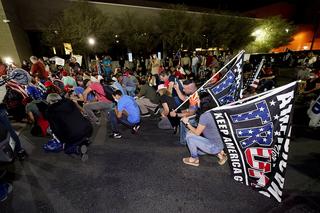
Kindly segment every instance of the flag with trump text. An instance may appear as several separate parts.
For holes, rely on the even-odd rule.
[[[243,77],[242,72],[244,57],[244,52],[238,56],[233,64],[228,70],[222,78],[211,87],[207,89],[209,93],[213,99],[213,101],[218,105],[216,106],[221,106],[238,100],[240,97],[242,86]]]
[[[253,188],[262,194],[269,197],[274,197],[277,201],[281,202],[288,156],[289,148],[295,91],[297,86],[297,81],[287,85],[277,88],[266,93],[242,100],[220,107],[215,108],[210,111],[215,120],[217,127],[224,142],[229,155],[229,159],[234,180],[235,180]]]

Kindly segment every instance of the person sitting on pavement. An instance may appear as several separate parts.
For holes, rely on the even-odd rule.
[[[129,96],[134,97],[135,95],[136,88],[138,84],[138,81],[135,76],[132,75],[131,71],[128,71],[124,73],[122,81],[122,84],[127,92]]]
[[[181,109],[181,113],[176,113],[176,111],[171,111],[170,114],[173,117],[181,118],[184,117],[188,117],[189,121],[192,125],[196,125],[197,123],[195,116],[191,118],[191,116],[195,115],[200,106],[200,99],[198,93],[196,93],[197,88],[195,82],[192,80],[187,80],[183,82],[184,87],[182,92],[177,84],[173,85],[180,99],[184,101],[186,100],[188,95],[192,95],[189,100],[189,105],[188,109],[182,110]],[[186,136],[187,130],[185,126],[180,123],[180,133],[179,131],[180,137],[180,142],[183,146],[184,145],[186,144]]]
[[[216,125],[212,115],[209,110],[200,116],[199,123],[197,127],[190,126],[189,119],[183,116],[182,121],[189,130],[186,137],[187,145],[191,155],[191,157],[183,158],[183,163],[194,166],[199,166],[199,154],[205,154],[217,155],[218,159],[218,164],[223,165],[227,160],[227,156],[223,150],[224,147],[223,142],[219,133]]]
[[[181,118],[176,117],[172,117],[170,114],[170,112],[174,110],[177,106],[175,101],[173,97],[171,97],[169,92],[167,88],[164,84],[160,84],[158,87],[157,93],[161,94],[160,95],[160,102],[163,109],[162,113],[161,111],[161,116],[162,116],[161,120],[158,124],[158,128],[163,129],[172,129],[172,127],[174,131],[174,135],[176,133],[179,125],[180,119]]]
[[[159,104],[159,97],[156,93],[155,89],[149,85],[147,83],[145,79],[140,79],[138,87],[140,88],[140,92],[138,93],[136,101],[140,108],[141,112],[141,117],[148,117],[151,115],[149,111],[150,109],[153,113]]]
[[[109,112],[111,127],[113,133],[109,136],[112,138],[116,138],[118,139],[122,137],[120,133],[118,128],[118,124],[120,123],[130,128],[131,128],[133,135],[137,132],[140,127],[140,112],[139,107],[135,100],[132,97],[125,95],[124,96],[120,90],[115,90],[112,95],[114,99],[117,103],[117,105],[114,110]]]
[[[112,81],[113,81],[111,86],[114,88],[116,88],[116,90],[120,90],[124,95],[127,94],[126,92],[119,82],[118,77],[112,77]]]
[[[93,111],[96,110],[104,110],[107,117],[108,112],[112,110],[113,104],[111,100],[107,99],[103,88],[101,84],[100,83],[88,81],[86,85],[86,88],[83,93],[84,104],[83,108],[91,122],[96,124],[99,125],[100,123],[99,119],[96,116]],[[88,95],[92,92],[94,92],[96,99],[97,100],[93,102],[89,102],[88,97]]]
[[[30,69],[30,74],[34,77],[38,77],[40,79],[41,83],[43,83],[47,80],[48,76],[48,73],[46,72],[44,63],[39,60],[38,59],[36,56],[32,56],[31,55],[30,60],[32,62],[31,71]]]
[[[63,71],[62,73],[62,77],[63,76],[61,80],[63,81],[64,85],[65,86],[69,86],[76,87],[77,85],[76,80],[72,77],[69,75],[67,71]]]
[[[183,87],[179,80],[174,76],[172,75],[168,75],[170,74],[166,72],[162,72],[161,74],[160,72],[160,79],[167,88],[172,97],[174,98],[175,102],[176,105],[180,105],[182,102],[173,86],[175,85],[173,84],[178,84],[180,88],[181,92],[183,89]]]

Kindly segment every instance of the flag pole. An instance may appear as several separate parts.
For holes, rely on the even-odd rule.
[[[259,65],[256,70],[256,72],[252,80],[252,83],[256,80],[260,72],[263,65],[264,65],[265,59],[262,59]],[[248,84],[247,81],[245,85],[246,87],[241,90],[241,94],[240,97],[242,97],[243,92],[248,88],[247,84]],[[248,81],[250,79],[246,80]]]
[[[208,82],[209,82],[218,74],[224,69],[232,62],[241,54],[245,52],[246,51],[242,50],[235,56],[226,64],[217,72],[199,88],[191,95],[181,104],[173,111],[175,111],[182,107],[192,96],[200,90],[203,89],[204,86],[208,84]]]

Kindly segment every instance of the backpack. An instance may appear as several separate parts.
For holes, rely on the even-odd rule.
[[[114,91],[114,89],[109,85],[105,83],[101,83],[102,86],[105,94],[105,97],[109,100],[114,102],[115,101],[112,95]]]

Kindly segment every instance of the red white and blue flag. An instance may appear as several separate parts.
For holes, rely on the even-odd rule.
[[[252,187],[261,193],[269,197],[274,197],[277,201],[281,202],[288,156],[289,148],[295,91],[298,83],[294,82],[270,91],[259,96],[255,96],[245,99],[223,106],[215,108],[210,111],[215,119],[219,131],[228,151],[230,163],[234,180]]]
[[[221,79],[210,88],[208,90],[209,93],[213,99],[213,100],[217,106],[221,106],[236,101],[240,98],[243,78],[242,72],[244,57],[244,53],[243,51],[236,59],[234,63]]]

